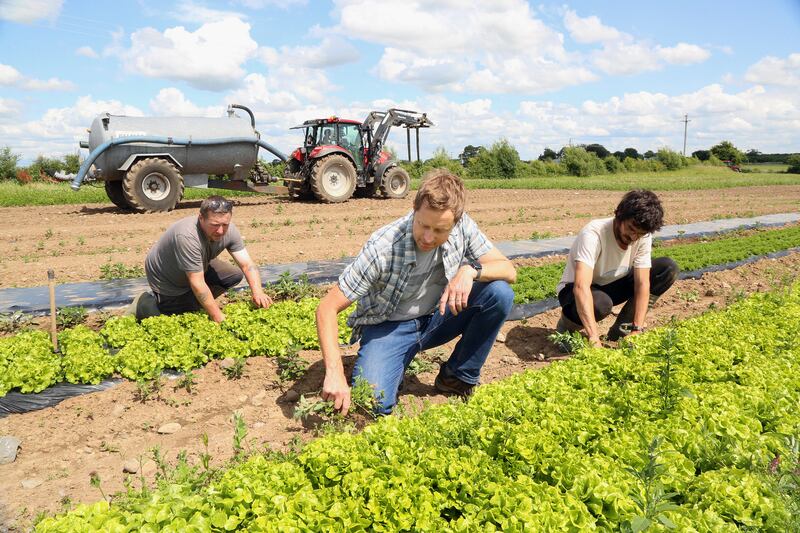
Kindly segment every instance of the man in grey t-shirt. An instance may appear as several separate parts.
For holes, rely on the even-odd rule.
[[[192,216],[181,219],[168,228],[148,253],[145,262],[145,271],[159,313],[174,314],[204,309],[212,320],[220,323],[225,317],[218,305],[215,298],[239,283],[244,275],[251,289],[253,302],[258,306],[266,308],[272,303],[270,298],[264,294],[258,269],[247,252],[238,229],[232,222],[232,203],[220,196],[211,196],[201,203],[199,217]],[[216,258],[223,250],[227,250],[238,264],[238,269]],[[137,318],[143,318],[150,313],[143,311],[144,306],[134,301]]]

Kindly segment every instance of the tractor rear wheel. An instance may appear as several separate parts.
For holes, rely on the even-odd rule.
[[[183,196],[184,188],[183,178],[177,168],[171,163],[165,160],[156,158],[147,158],[139,161],[130,168],[122,181],[122,189],[125,199],[134,210],[141,212],[151,212],[172,211]]]
[[[122,180],[116,180],[114,181],[106,181],[104,182],[106,194],[113,204],[123,210],[128,211],[132,210],[132,208],[125,198],[122,188]]]
[[[405,198],[408,194],[410,190],[410,178],[408,173],[401,167],[396,166],[390,168],[385,172],[381,181],[380,189],[383,195],[388,198]]]
[[[344,155],[334,154],[323,158],[314,164],[311,177],[311,188],[315,196],[321,201],[333,203],[344,202],[352,196],[356,186],[356,170],[352,163]]]

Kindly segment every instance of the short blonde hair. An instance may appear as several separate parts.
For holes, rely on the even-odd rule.
[[[463,214],[465,206],[465,189],[463,181],[449,170],[441,168],[428,171],[422,178],[422,183],[414,199],[414,210],[418,211],[424,204],[435,210],[451,210],[454,215],[455,222],[459,221]]]

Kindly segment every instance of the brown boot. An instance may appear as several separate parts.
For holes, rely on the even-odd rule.
[[[583,327],[579,324],[576,324],[565,316],[563,311],[556,325],[556,332],[561,333],[578,331]]]
[[[443,363],[439,372],[435,379],[434,386],[438,391],[447,394],[453,394],[465,399],[472,395],[476,386],[475,384],[470,384],[462,381],[454,376],[450,376]]]

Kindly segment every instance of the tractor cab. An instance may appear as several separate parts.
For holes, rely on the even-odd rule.
[[[336,152],[341,152],[352,160],[357,169],[362,169],[364,165],[364,141],[359,122],[330,117],[326,119],[310,120],[292,128],[304,130],[304,145],[293,153],[292,157],[301,162],[320,158]]]

